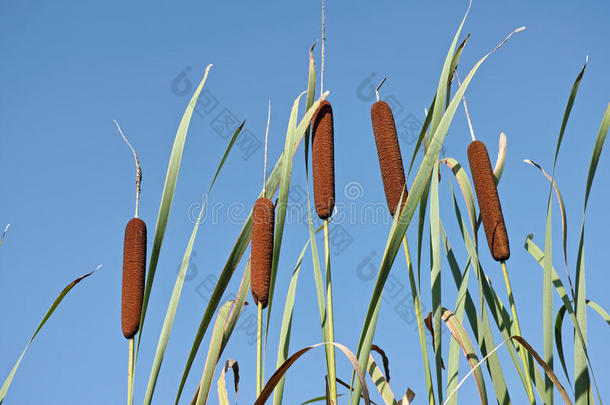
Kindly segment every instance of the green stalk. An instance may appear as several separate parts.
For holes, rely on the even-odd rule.
[[[406,234],[403,239],[403,246],[405,254],[409,275],[410,283],[412,291],[413,302],[415,310],[417,322],[419,338],[424,365],[428,395],[430,405],[435,405],[435,400],[433,390],[433,386],[429,362],[424,327],[424,322],[421,310],[421,305],[418,291],[414,276],[412,263],[407,240]]]
[[[505,261],[501,261],[501,265],[510,305],[515,327],[516,333],[518,336],[522,336],[517,314],[511,285]],[[523,363],[526,379],[526,390],[530,404],[535,404],[535,398],[531,381],[528,357],[527,351],[523,347],[517,346],[521,358]]]
[[[257,339],[257,386],[256,384],[257,392],[257,399],[260,395],[262,390],[263,385],[262,364],[262,304],[260,301],[258,304],[258,316]]]
[[[133,337],[129,339],[129,343],[128,378],[128,382],[127,405],[133,405],[133,394],[134,380],[135,356],[134,339]]]
[[[333,310],[332,287],[330,260],[330,249],[329,226],[328,220],[326,218],[323,223],[324,227],[325,256],[326,278],[326,293],[327,315],[328,320],[327,327],[327,342],[334,342],[334,323]],[[335,350],[334,346],[331,346],[327,352],[328,384],[331,404],[337,405],[336,373]]]

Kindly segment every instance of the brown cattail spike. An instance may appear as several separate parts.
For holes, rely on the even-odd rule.
[[[483,223],[486,236],[491,254],[496,261],[504,261],[508,259],[510,255],[509,242],[499,198],[489,157],[487,150],[483,142],[475,140],[468,146],[468,156],[472,175]]]
[[[135,217],[130,220],[127,225],[125,231],[123,265],[122,296],[121,320],[123,333],[126,338],[131,338],[138,332],[142,307],[146,264],[146,254],[147,232],[145,222],[139,218]]]
[[[267,307],[273,252],[274,224],[274,204],[270,199],[262,197],[256,200],[253,209],[252,236],[251,245],[251,292],[256,304],[261,303],[263,308]]]
[[[378,101],[371,106],[371,117],[383,183],[387,202],[390,213],[394,216],[404,189],[404,194],[402,198],[402,205],[403,207],[407,197],[406,183],[402,158],[393,115],[390,107],[386,102]]]
[[[315,207],[318,215],[321,219],[326,219],[330,217],[334,209],[335,201],[334,155],[334,143],[333,114],[331,104],[325,100],[321,102],[312,119],[312,165],[314,196]]]

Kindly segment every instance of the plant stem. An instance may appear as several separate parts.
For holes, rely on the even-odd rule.
[[[327,314],[327,341],[334,342],[334,323],[333,310],[332,287],[330,260],[330,249],[329,226],[328,220],[324,219],[324,224],[325,259],[326,279],[326,292]],[[336,376],[335,351],[334,346],[330,346],[327,351],[328,381],[331,404],[336,405],[337,401]]]
[[[129,339],[129,348],[128,381],[128,392],[127,405],[133,405],[133,395],[134,375],[135,361],[134,341],[133,337]]]
[[[434,405],[435,403],[432,380],[428,356],[427,349],[423,318],[421,310],[421,304],[417,287],[414,276],[412,263],[407,240],[406,235],[403,238],[403,246],[405,254],[408,270],[412,293],[413,303],[416,315],[418,331],[424,365],[428,395],[428,398],[430,405]]]
[[[257,398],[259,397],[262,391],[263,382],[262,369],[262,304],[260,301],[258,304],[258,316],[257,339],[257,385],[256,383],[257,391]]]
[[[518,336],[522,336],[515,305],[513,293],[505,261],[501,261],[501,265],[502,269],[512,314],[516,333]],[[526,379],[526,390],[530,404],[534,404],[536,403],[532,385],[531,383],[530,370],[529,366],[528,355],[523,347],[517,346],[517,348],[523,363]]]

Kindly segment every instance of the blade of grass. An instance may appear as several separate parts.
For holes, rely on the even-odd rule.
[[[233,135],[218,166],[214,176],[211,182],[205,199],[202,204],[197,220],[193,228],[182,262],[178,275],[176,279],[158,342],[145,395],[144,404],[149,405],[152,400],[158,377],[173,325],[183,286],[195,239],[203,212],[209,195],[226,160],[244,124],[243,122],[236,130]]]
[[[214,371],[219,359],[220,347],[225,327],[233,302],[227,301],[221,308],[218,314],[213,330],[209,348],[204,369],[199,387],[196,403],[196,405],[202,405],[206,403]]]
[[[474,196],[471,184],[467,174],[458,161],[452,158],[446,158],[441,160],[441,163],[443,163],[449,167],[454,175],[459,185],[461,191],[464,197],[471,225],[472,233],[474,237],[474,244],[477,245],[476,232],[475,225],[477,221],[476,216],[476,211],[474,201]]]
[[[4,401],[5,397],[20,364],[28,348],[42,328],[72,288],[84,279],[90,276],[102,266],[100,265],[94,270],[76,279],[67,285],[60,293],[53,302],[34,332],[17,361],[11,370],[8,376],[0,389],[0,405]]]
[[[366,405],[370,404],[369,394],[362,369],[359,367],[357,359],[353,353],[345,346],[338,343],[324,342],[302,348],[289,357],[275,372],[269,379],[262,392],[253,405],[263,405],[271,395],[275,387],[279,381],[285,374],[288,370],[299,358],[312,349],[324,345],[332,345],[338,348],[347,357],[357,374],[358,380],[362,385],[362,392]]]
[[[535,162],[526,158],[524,162],[529,164],[539,169],[541,172],[551,183],[558,201],[560,209],[562,224],[562,237],[564,249],[564,259],[566,275],[569,283],[570,291],[573,299],[574,297],[574,291],[573,286],[567,265],[567,252],[566,248],[567,242],[567,212],[562,195],[557,184],[554,180],[552,176],[548,175],[542,166]]]
[[[554,267],[552,267],[553,283],[556,291],[562,300],[564,306],[566,307],[574,326],[576,338],[574,340],[579,342],[584,354],[590,370],[596,390],[600,404],[600,405],[604,404],[600,395],[595,376],[587,351],[586,342],[583,336],[580,325],[567,292]],[[542,266],[544,259],[544,254],[540,248],[533,242],[533,234],[528,234],[524,246],[530,255]]]
[[[152,248],[146,280],[144,292],[138,338],[135,355],[136,361],[139,351],[140,343],[143,332],[144,322],[161,249],[174,195],[185,142],[191,118],[198,98],[203,88],[212,65],[211,64],[206,67],[203,79],[199,84],[191,98],[179,125],[174,141],[169,162],[155,229]]]
[[[427,343],[425,335],[424,322],[421,304],[419,289],[415,281],[414,271],[408,245],[406,234],[403,240],[403,246],[405,254],[407,267],[408,272],[412,298],[415,312],[418,329],[418,334],[423,361],[424,370],[426,382],[428,402],[434,405],[434,397],[433,386],[427,350]]]
[[[427,111],[428,111],[424,122],[416,143],[407,172],[407,177],[408,177],[413,166],[416,157],[430,125],[435,103],[436,105],[436,93],[431,103]],[[449,71],[454,72],[456,69],[463,50],[471,34],[468,34],[453,55]]]
[[[199,385],[198,397],[205,392],[204,403],[210,389],[214,371],[221,356],[231,336],[238,319],[241,314],[250,285],[251,274],[250,261],[249,259],[239,287],[236,299],[228,302],[221,308],[215,324],[201,381]],[[234,368],[234,374],[236,378],[236,395],[237,393],[237,384],[239,377]],[[227,304],[230,304],[227,311],[222,311]],[[219,381],[219,390],[220,388],[220,379]],[[225,372],[227,366],[225,364]]]
[[[564,317],[567,309],[566,305],[564,304],[559,309],[555,319],[555,341],[557,348],[559,358],[565,375],[571,387],[571,383],[565,360],[563,346],[562,333]],[[610,314],[606,311],[598,304],[592,301],[587,299],[586,301],[588,305],[596,311],[609,326],[610,324]]]
[[[594,178],[601,153],[606,137],[610,123],[610,103],[609,103],[604,114],[600,128],[595,142],[588,173],[584,199],[583,216],[578,247],[576,272],[575,311],[576,317],[579,323],[585,345],[587,341],[586,291],[585,277],[584,246],[585,216],[591,188]],[[575,401],[577,405],[589,404],[591,400],[590,395],[590,386],[589,375],[587,365],[587,357],[583,347],[575,344],[574,349]]]
[[[439,403],[443,402],[443,386],[442,369],[444,368],[442,364],[441,329],[442,308],[441,303],[441,293],[440,230],[438,186],[438,174],[439,166],[436,162],[431,178],[430,218],[431,261],[431,271],[430,275],[431,283],[432,308],[433,318],[433,329],[440,332],[433,335],[433,343],[436,365],[437,387],[437,394]]]
[[[441,73],[437,90],[435,102],[433,110],[431,111],[432,117],[430,125],[430,133],[434,134],[441,121],[441,119],[446,107],[448,110],[448,104],[445,108],[447,89],[453,74],[452,68],[453,64],[452,62],[458,39],[469,12],[472,4],[472,0],[470,0],[467,9],[458,29],[456,34],[453,39],[446,57],[443,68]],[[458,60],[461,53],[459,49]]]
[[[305,253],[309,245],[309,239],[308,239],[297,260],[289,286],[285,303],[281,326],[276,367],[280,367],[288,357],[293,316],[294,304],[296,296],[296,289],[301,268],[302,261]],[[281,404],[285,379],[284,377],[279,381],[274,394],[274,404]],[[316,233],[321,229],[323,228],[317,228]]]

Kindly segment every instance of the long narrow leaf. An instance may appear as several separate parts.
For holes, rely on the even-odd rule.
[[[148,270],[143,298],[142,308],[136,352],[136,359],[138,354],[141,339],[143,332],[143,328],[149,300],[166,229],[176,186],[179,171],[185,142],[191,118],[198,98],[203,88],[212,65],[208,65],[205,71],[204,76],[194,93],[187,107],[179,125],[174,141],[168,167],[156,224]]]
[[[0,404],[2,404],[18,368],[27,350],[39,332],[72,288],[84,279],[91,275],[101,267],[101,265],[94,270],[80,277],[68,284],[60,293],[53,302],[31,337],[23,351],[0,389]]]
[[[294,305],[296,294],[296,290],[302,262],[305,253],[309,244],[309,238],[299,256],[292,275],[285,303],[281,326],[276,367],[280,367],[288,357],[293,315]],[[280,404],[282,400],[283,390],[285,380],[283,377],[278,384],[274,396],[274,404]],[[318,228],[317,232],[322,228]]]
[[[276,385],[289,369],[299,358],[312,349],[324,345],[333,345],[343,352],[350,362],[357,375],[359,381],[363,387],[362,392],[364,399],[366,405],[370,404],[368,389],[364,378],[364,374],[358,364],[357,358],[355,356],[347,347],[339,343],[323,342],[300,349],[288,358],[274,373],[269,379],[262,391],[260,395],[255,402],[254,405],[263,405],[271,395]]]
[[[183,286],[195,239],[207,200],[207,195],[203,202],[196,222],[193,228],[181,265],[172,293],[158,342],[145,395],[144,404],[149,405],[152,400],[158,377],[173,325]],[[242,123],[235,131],[217,168],[208,190],[209,195],[232,147],[244,124]]]
[[[585,189],[585,193],[582,223],[578,247],[576,272],[575,311],[576,317],[580,326],[584,342],[586,345],[587,337],[586,294],[584,253],[585,216],[591,188],[594,178],[601,153],[606,137],[610,123],[610,103],[609,103],[604,114],[598,135],[596,139],[587,177],[587,181]],[[587,367],[587,357],[582,346],[574,344],[575,389],[576,405],[590,404],[590,388],[589,373]]]

